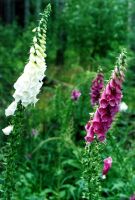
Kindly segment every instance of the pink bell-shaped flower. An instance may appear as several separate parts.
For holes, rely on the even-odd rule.
[[[105,159],[104,160],[104,165],[102,173],[102,175],[105,175],[106,176],[112,165],[112,159],[113,158],[109,157]]]

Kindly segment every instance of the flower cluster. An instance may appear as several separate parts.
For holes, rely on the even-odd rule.
[[[110,169],[112,165],[112,159],[113,158],[109,157],[105,159],[104,160],[104,165],[102,173],[102,174],[104,178]]]
[[[103,89],[104,85],[104,77],[102,73],[98,73],[96,77],[92,82],[91,93],[90,92],[91,96],[91,102],[92,106],[94,106],[98,104],[99,102],[100,97],[102,89]]]
[[[94,139],[94,135],[97,134],[97,136],[100,141],[104,141],[106,137],[106,134],[110,127],[116,114],[119,110],[119,106],[122,98],[122,83],[124,79],[124,70],[125,60],[125,56],[124,52],[120,54],[118,65],[116,66],[112,74],[111,78],[109,82],[105,88],[103,92],[99,101],[99,106],[96,111],[92,120],[88,122],[85,128],[87,133],[85,140],[88,142],[92,142]]]
[[[14,100],[5,111],[6,116],[14,115],[15,110],[16,111],[18,102],[21,102],[22,106],[26,107],[30,104],[34,104],[38,101],[37,96],[39,94],[41,87],[43,83],[43,79],[45,76],[46,65],[45,60],[46,54],[45,54],[46,34],[47,25],[46,27],[47,20],[50,10],[50,5],[48,5],[47,9],[39,22],[39,26],[35,29],[34,28],[35,35],[33,39],[33,44],[30,49],[30,53],[29,60],[24,69],[23,73],[18,79],[14,85],[15,91],[13,95]]]
[[[73,90],[71,95],[71,99],[75,101],[77,101],[81,95],[81,92],[78,90]]]

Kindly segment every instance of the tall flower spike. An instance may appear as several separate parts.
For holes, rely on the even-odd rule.
[[[35,35],[33,38],[33,43],[30,49],[30,54],[28,62],[24,68],[24,70],[22,74],[18,79],[14,85],[15,91],[13,95],[14,100],[5,111],[6,116],[14,115],[14,111],[15,112],[17,108],[17,104],[20,102],[22,106],[26,107],[31,104],[35,104],[38,101],[37,96],[39,93],[43,83],[43,79],[45,76],[46,64],[45,60],[46,54],[45,55],[46,46],[45,48],[46,42],[47,20],[51,10],[51,5],[49,4],[42,15],[42,17],[37,28],[34,29]]]
[[[91,91],[90,96],[91,94],[91,102],[92,106],[98,105],[102,89],[103,89],[104,85],[104,77],[102,73],[98,73],[96,77],[92,82]]]
[[[125,63],[126,58],[125,53],[123,50],[118,59],[117,66],[115,66],[115,68],[113,72],[110,80],[106,86],[103,92],[99,101],[99,107],[98,107],[90,124],[86,130],[87,134],[85,138],[86,141],[88,142],[93,141],[94,137],[95,133],[100,141],[104,141],[106,137],[106,134],[109,129],[110,128],[116,114],[119,110],[120,103],[122,98],[122,84],[124,80],[124,74],[126,62]]]

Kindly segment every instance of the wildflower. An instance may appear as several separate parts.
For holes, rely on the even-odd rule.
[[[130,198],[130,200],[135,200],[135,195],[132,195]]]
[[[92,142],[94,139],[94,131],[92,126],[91,125],[91,121],[90,121],[86,124],[85,129],[87,133],[86,137],[85,135],[85,140],[88,142]]]
[[[9,135],[13,130],[13,126],[11,125],[7,126],[6,128],[2,129],[2,130],[5,135]]]
[[[28,62],[24,68],[24,70],[22,74],[15,83],[14,85],[15,91],[13,95],[14,101],[14,102],[9,105],[5,112],[6,116],[14,115],[14,111],[15,112],[17,108],[17,104],[20,102],[21,103],[23,107],[27,107],[28,105],[33,104],[35,105],[38,100],[37,97],[43,84],[43,80],[45,76],[46,66],[45,58],[46,56],[45,52],[46,36],[46,29],[47,31],[46,24],[48,15],[50,11],[50,7],[49,5],[47,9],[43,15],[40,21],[39,20],[39,25],[35,30],[35,35],[33,39],[33,43],[30,49],[30,53]]]
[[[5,115],[8,116],[13,115],[17,107],[17,102],[15,101],[13,101],[8,107],[5,111]]]
[[[81,95],[81,92],[78,90],[73,90],[71,95],[71,99],[75,101],[77,101]]]
[[[6,156],[4,162],[5,169],[4,176],[4,183],[1,190],[2,192],[2,199],[12,199],[13,193],[14,193],[16,197],[16,170],[20,166],[20,162],[17,162],[18,158],[18,154],[20,151],[20,147],[23,147],[22,143],[22,139],[24,131],[24,119],[25,121],[24,112],[24,108],[31,104],[35,104],[38,101],[37,96],[40,91],[45,75],[44,73],[46,69],[45,56],[46,58],[45,49],[45,41],[46,33],[47,19],[50,13],[51,5],[49,4],[45,10],[40,21],[39,20],[39,25],[35,30],[35,35],[33,39],[33,43],[30,49],[30,53],[28,62],[24,68],[22,75],[18,79],[14,85],[15,91],[13,95],[14,100],[5,111],[6,116],[14,115],[12,118],[12,127],[11,125],[3,129],[4,134],[9,135],[14,127],[14,130],[6,145],[7,149]],[[29,159],[32,157],[28,154]]]
[[[104,141],[106,137],[106,134],[109,129],[110,128],[116,114],[119,110],[119,106],[122,98],[122,83],[124,80],[124,66],[120,63],[124,63],[125,59],[125,55],[123,52],[121,55],[120,53],[119,64],[119,65],[115,67],[110,80],[103,92],[99,101],[99,105],[94,115],[92,121],[91,119],[91,124],[88,131],[87,130],[87,134],[85,138],[86,141],[89,142],[89,136],[96,134],[97,134],[97,136],[100,141]]]
[[[103,180],[110,169],[112,165],[112,159],[113,158],[109,157],[105,159],[104,160],[104,165],[102,173],[103,176]]]
[[[104,86],[104,77],[102,73],[98,73],[96,77],[92,82],[91,93],[90,92],[91,96],[91,102],[92,106],[94,106],[98,104],[99,103],[99,99],[101,94],[101,92]]]
[[[128,106],[125,102],[121,102],[120,105],[119,109],[121,112],[125,112],[128,108]]]

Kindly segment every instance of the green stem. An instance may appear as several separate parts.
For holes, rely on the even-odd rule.
[[[100,194],[101,192],[100,174],[102,173],[102,167],[101,165],[102,161],[101,157],[101,153],[102,147],[101,149],[102,144],[97,141],[95,141],[90,144],[86,144],[85,150],[82,161],[83,169],[83,177],[84,186],[82,196],[83,199],[92,200],[100,200],[101,198]]]
[[[23,122],[24,118],[23,109],[21,105],[19,105],[15,115],[12,119],[12,125],[14,126],[13,131],[8,137],[9,137],[8,140],[6,147],[6,154],[5,158],[6,160],[4,177],[3,194],[3,200],[11,200],[16,189],[15,187],[16,185],[16,180],[17,172],[19,164],[19,153],[21,146],[21,140],[23,133]]]

